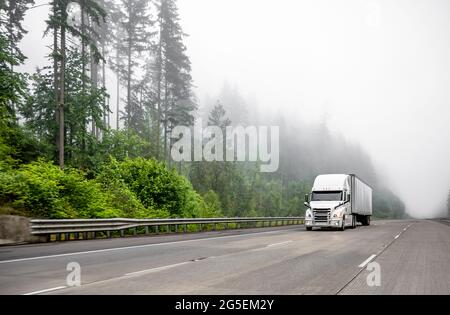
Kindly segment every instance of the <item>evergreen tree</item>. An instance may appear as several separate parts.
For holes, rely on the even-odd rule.
[[[158,44],[154,47],[156,56],[154,65],[155,73],[156,108],[157,118],[156,120],[162,124],[163,137],[163,158],[168,160],[168,149],[170,146],[170,133],[172,128],[177,125],[192,125],[194,120],[191,112],[197,108],[191,91],[192,85],[191,68],[190,61],[186,53],[186,48],[183,42],[184,34],[180,25],[176,2],[175,0],[162,0],[157,4],[158,16],[158,20],[157,24],[159,32]],[[157,139],[161,139],[160,132],[158,127],[157,132]]]
[[[0,33],[2,37],[2,51],[6,54],[6,50],[9,50],[8,58],[6,55],[2,58],[2,62],[7,61],[12,72],[15,66],[22,64],[25,59],[25,57],[18,46],[19,43],[27,32],[23,27],[22,23],[26,12],[34,2],[34,0],[0,0]],[[8,104],[9,110],[14,117],[16,116],[16,108],[18,99],[14,98],[9,98]]]
[[[145,0],[121,0],[119,15],[120,24],[123,31],[123,38],[117,42],[118,59],[124,57],[125,63],[118,62],[115,66],[125,82],[127,94],[126,96],[125,117],[125,126],[137,131],[142,123],[144,119],[143,111],[139,103],[139,92],[138,84],[139,80],[136,76],[135,69],[139,64],[139,58],[144,51],[149,49],[151,45],[151,39],[154,35],[150,29],[153,24],[149,10],[149,1]]]
[[[34,3],[34,0],[0,0],[0,31],[7,39],[10,52],[12,55],[16,55],[20,60],[24,60],[24,56],[18,46],[19,43],[27,32],[23,27],[22,23],[26,12]],[[10,64],[11,68],[15,64]]]
[[[81,43],[81,63],[82,81],[80,93],[85,95],[87,80],[85,75],[87,60],[86,44],[90,47],[91,56],[96,64],[102,58],[98,50],[95,39],[96,33],[92,25],[98,25],[105,15],[103,10],[95,0],[79,0],[80,10],[81,26],[71,23],[68,11],[68,5],[73,1],[67,0],[54,0],[51,4],[52,9],[47,24],[46,34],[51,31],[53,32],[53,50],[51,56],[53,60],[53,86],[54,102],[47,104],[49,106],[53,105],[56,110],[55,115],[58,127],[56,135],[59,166],[64,169],[66,135],[65,116],[66,76],[66,56],[68,47],[67,42],[72,42],[72,39],[80,39]],[[81,122],[86,126],[86,120]],[[94,117],[90,118],[94,121]],[[89,30],[87,25],[90,26]],[[83,95],[83,98],[87,96]]]

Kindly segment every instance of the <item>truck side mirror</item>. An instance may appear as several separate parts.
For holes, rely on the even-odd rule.
[[[305,201],[304,204],[307,208],[311,208],[310,207],[309,203]]]
[[[305,203],[308,203],[309,205],[309,194],[305,194],[305,200],[304,198]]]

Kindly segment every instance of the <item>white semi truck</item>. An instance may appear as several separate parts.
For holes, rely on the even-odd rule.
[[[358,221],[364,225],[370,225],[370,220],[372,213],[372,188],[361,180],[354,174],[324,174],[316,177],[310,194],[305,195],[305,205],[307,208],[305,215],[305,222],[306,228],[309,232],[315,227],[337,228],[343,231],[347,227],[355,228]]]

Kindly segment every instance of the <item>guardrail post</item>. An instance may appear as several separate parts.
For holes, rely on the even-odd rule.
[[[135,226],[133,229],[133,235],[136,236],[137,234],[137,229]]]
[[[155,227],[155,233],[158,234],[159,234],[159,228],[157,224]]]
[[[145,226],[145,234],[149,234],[149,226]]]
[[[108,229],[107,234],[107,238],[111,238],[111,233]]]
[[[121,237],[124,237],[125,232],[122,228],[122,230],[120,230],[120,233]]]
[[[187,224],[185,224],[184,223],[183,228],[184,233],[187,233]]]
[[[170,233],[171,231],[170,226],[168,223],[166,230],[167,233]]]
[[[175,233],[178,233],[178,224],[175,224]]]
[[[200,232],[203,231],[203,225],[201,222],[200,225],[199,224],[200,227],[200,231],[199,229]]]

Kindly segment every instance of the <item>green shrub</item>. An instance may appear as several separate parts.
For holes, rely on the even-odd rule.
[[[222,211],[222,207],[219,196],[216,192],[212,190],[208,190],[203,196],[204,203],[204,207],[202,212],[198,214],[198,217],[221,217],[223,216]]]
[[[49,162],[39,161],[23,165],[16,171],[10,171],[0,175],[0,205],[9,205],[16,209],[20,209],[26,212],[30,217],[55,218],[85,218],[102,217],[107,213],[111,216],[115,216],[115,211],[107,204],[107,197],[101,189],[100,185],[92,181],[85,179],[82,173],[73,169],[61,170],[56,166]]]
[[[127,185],[117,172],[115,172],[115,169],[105,165],[96,180],[101,186],[104,191],[108,192],[108,202],[113,208],[120,209],[121,213],[120,217],[141,218],[162,218],[170,216],[167,211],[160,210],[156,210],[150,207],[144,207],[134,192],[129,189]]]
[[[190,183],[185,177],[181,176],[174,170],[170,170],[162,163],[152,159],[145,159],[141,158],[131,159],[127,158],[120,162],[112,158],[109,164],[105,166],[103,173],[107,174],[108,178],[115,178],[116,181],[122,182],[133,192],[144,207],[152,209],[158,209],[169,214],[174,217],[191,216],[202,206],[203,200],[193,189]],[[100,177],[105,175],[100,173]]]
[[[84,173],[78,170],[70,168],[63,170],[49,162],[41,160],[27,164],[23,164],[17,169],[12,168],[0,173],[0,208],[10,212],[23,213],[30,217],[43,218],[99,218],[120,217],[143,218],[186,217],[206,217],[221,216],[221,207],[216,192],[210,191],[205,194],[206,201],[194,191],[189,181],[174,170],[170,170],[162,163],[141,158],[129,159],[119,162],[112,158],[110,162],[102,167],[98,176],[92,180],[87,179]]]

